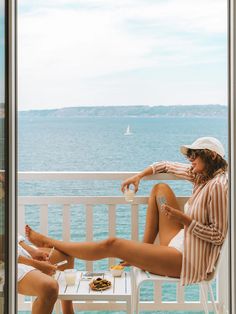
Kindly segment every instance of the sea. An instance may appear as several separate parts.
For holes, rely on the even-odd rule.
[[[139,171],[156,161],[169,161],[188,162],[179,150],[180,145],[192,143],[196,138],[203,136],[213,136],[218,138],[226,148],[226,156],[228,149],[228,125],[227,116],[203,116],[199,117],[193,116],[184,117],[166,116],[153,117],[137,116],[132,117],[100,116],[37,116],[27,117],[19,115],[18,130],[18,167],[19,171]],[[18,191],[19,195],[75,195],[79,196],[90,195],[121,195],[120,186],[121,182],[107,181],[80,181],[58,182],[19,182]],[[71,207],[71,241],[85,241],[85,210],[81,205]],[[94,206],[94,240],[105,239],[108,235],[108,211],[105,205]],[[117,237],[131,238],[130,225],[130,204],[117,207]],[[49,206],[49,235],[60,239],[62,235],[62,208],[55,206]],[[26,222],[39,231],[39,208],[35,206],[28,206],[26,210]],[[192,192],[190,183],[172,181],[171,185],[177,195],[188,195]],[[185,300],[198,300],[199,296],[198,287],[194,285],[185,289]],[[163,300],[174,300],[175,287],[167,283],[163,288]],[[140,241],[144,230],[146,206],[141,206],[139,217]],[[152,300],[153,284],[146,284],[142,291],[142,300]],[[141,182],[138,195],[148,195],[154,182]],[[106,259],[95,263],[95,269],[107,269],[108,264]],[[76,268],[84,270],[86,265],[81,261],[76,261]],[[161,312],[157,311],[148,313],[191,313],[189,312]],[[81,313],[100,313],[107,314],[108,312],[77,312]],[[129,125],[130,135],[125,135]],[[119,314],[123,312],[109,312]],[[18,312],[22,314],[27,312]]]

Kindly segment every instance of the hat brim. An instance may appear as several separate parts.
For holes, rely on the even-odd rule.
[[[193,149],[192,145],[184,145],[180,146],[180,151],[183,155],[187,155],[188,149]]]

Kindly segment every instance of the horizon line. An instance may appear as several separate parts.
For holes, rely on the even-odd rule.
[[[73,106],[67,107],[47,108],[43,108],[35,109],[37,108],[27,109],[18,109],[18,112],[40,111],[60,110],[66,109],[85,108],[107,108],[128,107],[130,108],[135,107],[151,107],[149,108],[158,107],[184,107],[203,106],[218,106],[227,107],[227,104],[175,104],[173,105],[89,105]]]

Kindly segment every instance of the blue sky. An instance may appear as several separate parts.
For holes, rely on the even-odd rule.
[[[18,35],[19,55],[19,108],[24,110],[76,106],[111,105],[159,105],[227,103],[227,41],[227,0],[221,0],[74,0],[19,0],[19,34]]]

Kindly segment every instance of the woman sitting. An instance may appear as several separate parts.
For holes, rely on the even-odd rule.
[[[53,312],[54,305],[57,300],[58,294],[58,285],[56,280],[51,277],[55,273],[57,268],[54,264],[65,259],[68,263],[64,266],[62,266],[58,269],[63,270],[66,268],[73,268],[74,263],[74,259],[56,250],[47,248],[37,248],[27,245],[23,236],[18,235],[18,293],[25,295],[37,297],[32,306],[32,314],[49,314]],[[74,314],[72,302],[63,300],[62,303],[63,314]]]
[[[193,185],[192,195],[185,205],[185,212],[181,211],[174,193],[167,184],[159,183],[153,187],[148,203],[145,231],[143,242],[122,239],[113,237],[99,242],[65,242],[56,240],[37,233],[26,225],[26,234],[30,241],[39,246],[54,247],[68,255],[85,260],[96,260],[111,257],[115,257],[124,260],[129,264],[159,275],[174,277],[180,277],[183,285],[199,282],[206,279],[209,273],[213,271],[227,232],[228,220],[228,188],[227,165],[223,146],[215,137],[204,137],[198,139],[190,145],[183,145],[180,149],[191,164],[186,164],[171,162],[156,162],[138,174],[124,181],[121,188],[123,192],[132,183],[137,191],[140,181],[143,177],[157,173],[170,173],[190,181]],[[165,197],[166,203],[161,205],[158,197]],[[160,245],[153,243],[159,233]]]

